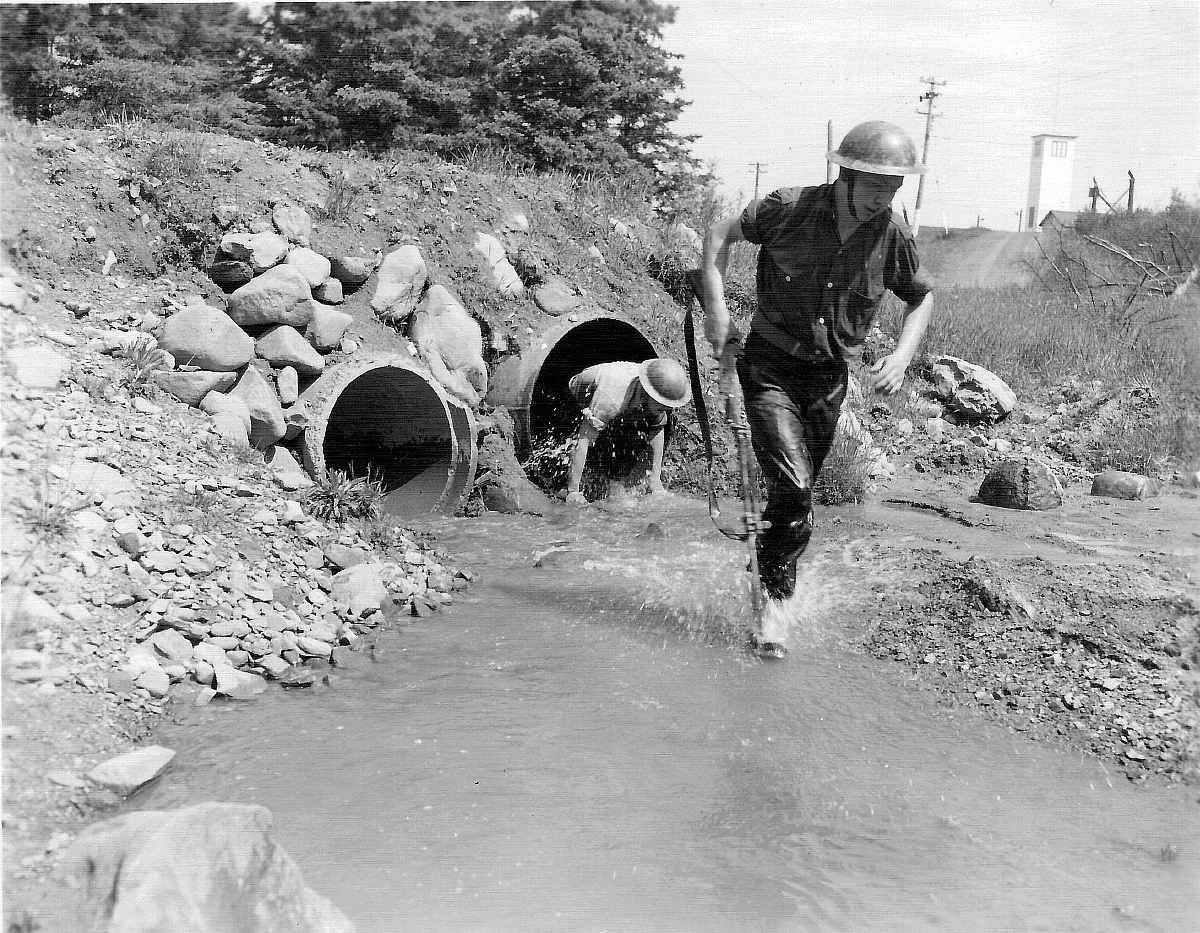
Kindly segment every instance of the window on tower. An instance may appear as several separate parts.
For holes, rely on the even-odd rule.
[[[1066,157],[1067,143],[1065,140],[1054,140],[1051,144],[1051,153],[1052,157]]]

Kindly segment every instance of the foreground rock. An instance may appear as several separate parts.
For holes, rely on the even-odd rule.
[[[175,811],[148,811],[133,813],[89,827],[66,852],[58,872],[61,889],[37,919],[42,933],[118,933],[239,931],[243,933],[352,933],[354,926],[332,903],[307,887],[298,868],[273,838],[271,814],[263,807],[211,802]]]
[[[1030,510],[1049,510],[1062,505],[1062,487],[1046,465],[1033,458],[1003,460],[993,468],[980,486],[978,499],[985,504],[1004,508]]]

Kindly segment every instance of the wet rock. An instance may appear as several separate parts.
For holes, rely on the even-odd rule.
[[[316,676],[311,669],[293,665],[278,677],[281,686],[289,688],[300,688],[312,686],[315,682]]]
[[[104,933],[134,933],[138,931],[241,931],[245,933],[353,933],[353,925],[327,900],[309,889],[294,862],[275,840],[270,813],[263,807],[212,802],[174,811],[138,811],[88,827],[64,853],[55,877],[61,888],[48,898],[37,928],[48,932],[98,930],[95,919],[102,916]]]
[[[238,670],[231,666],[214,668],[217,693],[238,700],[252,699],[267,690],[267,683],[264,678],[251,672]]]
[[[1004,508],[1030,510],[1047,510],[1059,507],[1062,503],[1062,487],[1047,465],[1034,458],[1015,458],[1002,461],[993,468],[980,486],[978,499],[985,504]]]
[[[371,302],[372,311],[383,321],[395,324],[406,320],[415,310],[428,281],[428,269],[417,245],[407,244],[388,254],[379,267],[375,294]],[[345,283],[345,279],[340,276],[335,276]]]
[[[193,365],[203,370],[218,372],[229,372],[237,370],[254,358],[254,342],[229,315],[220,310],[206,306],[191,306],[178,311],[166,320],[158,340],[159,348],[173,355],[178,365]]]
[[[1118,470],[1108,470],[1094,475],[1090,495],[1135,500],[1158,496],[1158,486],[1153,480],[1146,476]]]
[[[92,782],[124,796],[128,796],[161,774],[176,754],[173,750],[160,746],[154,745],[137,749],[108,760],[90,771],[87,776]]]

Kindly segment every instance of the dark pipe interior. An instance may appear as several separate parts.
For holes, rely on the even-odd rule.
[[[529,412],[530,442],[559,442],[571,436],[578,423],[579,407],[569,392],[568,382],[574,375],[595,364],[619,360],[641,361],[657,355],[652,345],[637,329],[626,323],[609,319],[602,319],[586,322],[571,330],[559,340],[548,355],[539,372],[533,389]]]
[[[340,394],[327,421],[322,451],[328,468],[381,480],[390,507],[408,507],[422,511],[432,508],[445,489],[453,455],[452,434],[441,399],[432,387],[416,373],[397,367],[382,367],[368,371],[348,385]]]

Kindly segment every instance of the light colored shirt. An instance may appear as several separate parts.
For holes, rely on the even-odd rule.
[[[641,364],[629,361],[614,361],[594,365],[573,376],[567,386],[575,399],[583,408],[583,417],[597,430],[603,430],[622,415],[633,413],[644,407],[645,396],[639,392]],[[660,426],[666,422],[666,413],[661,411],[648,428]]]

